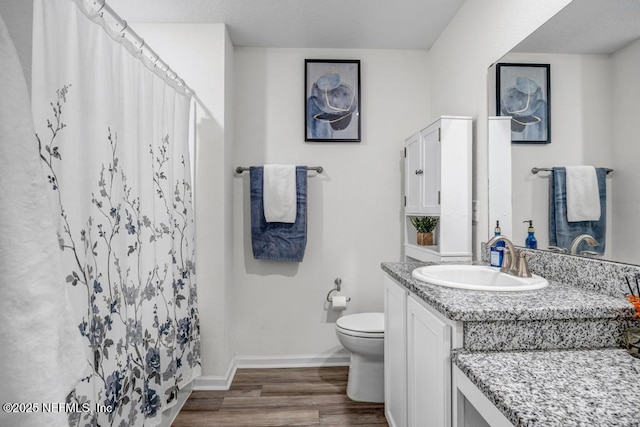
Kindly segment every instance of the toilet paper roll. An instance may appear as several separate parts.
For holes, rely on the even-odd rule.
[[[334,295],[332,298],[332,307],[334,311],[341,311],[346,309],[347,305],[347,298],[344,296],[338,296]]]

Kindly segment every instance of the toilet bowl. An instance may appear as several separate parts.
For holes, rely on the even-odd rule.
[[[350,366],[348,375],[347,394],[350,399],[355,401],[384,403],[384,313],[360,313],[340,317],[336,322],[336,333],[341,344],[351,352]]]

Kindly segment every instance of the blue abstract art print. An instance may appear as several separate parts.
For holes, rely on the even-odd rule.
[[[544,64],[498,63],[496,67],[496,89],[497,115],[502,116],[512,116],[511,127],[512,143],[539,144],[547,144],[551,142],[550,85],[550,64]]]
[[[361,142],[360,112],[360,60],[333,60],[305,59],[305,142]]]

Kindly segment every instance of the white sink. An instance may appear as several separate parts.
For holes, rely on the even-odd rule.
[[[477,265],[434,265],[416,268],[411,274],[415,279],[437,285],[448,287],[472,290],[491,291],[526,291],[544,288],[548,285],[548,281],[544,278],[537,275],[533,275],[529,278],[519,277],[500,272],[499,268]]]

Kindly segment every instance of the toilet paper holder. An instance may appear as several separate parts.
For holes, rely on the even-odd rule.
[[[329,291],[326,298],[329,303],[332,303],[333,296],[332,293],[335,292],[340,292],[341,288],[341,284],[342,282],[341,278],[336,278],[334,282],[336,286],[334,288]],[[347,297],[346,300],[348,302],[351,300],[350,297]]]

